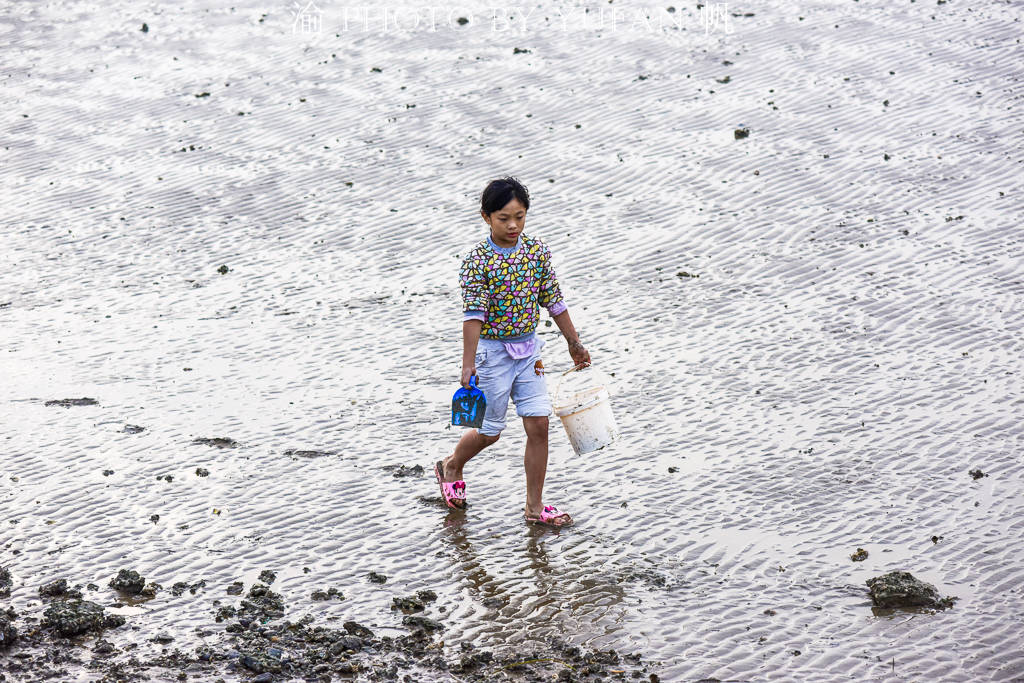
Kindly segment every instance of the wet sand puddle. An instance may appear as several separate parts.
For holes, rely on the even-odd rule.
[[[465,5],[474,21],[439,31],[340,30],[340,8],[324,7],[321,35],[292,34],[288,8],[200,3],[147,11],[127,5],[21,3],[0,21],[4,47],[4,248],[0,265],[4,445],[0,541],[19,632],[31,634],[46,607],[36,589],[61,576],[127,622],[102,634],[117,649],[104,660],[156,662],[165,652],[227,651],[237,616],[214,622],[218,608],[238,605],[271,569],[288,619],[341,630],[352,621],[395,640],[417,632],[391,600],[434,590],[421,614],[445,626],[418,645],[420,655],[356,652],[351,661],[390,662],[415,681],[529,676],[508,664],[514,656],[559,658],[542,675],[589,676],[551,641],[621,656],[601,665],[600,678],[655,674],[663,680],[1012,680],[1024,676],[1021,427],[1022,295],[1020,206],[1018,22],[1014,5],[904,4],[729,5],[732,33],[706,37],[696,9],[677,7],[685,31],[626,22],[604,30],[556,26],[554,4],[542,4],[527,32],[491,32],[484,3]],[[555,533],[522,524],[522,430],[510,412],[508,432],[466,469],[470,510],[448,513],[430,471],[462,432],[447,425],[461,349],[457,260],[484,232],[473,208],[485,180],[511,171],[532,189],[529,230],[550,244],[573,318],[597,365],[617,378],[613,404],[623,437],[615,446],[578,458],[553,417],[547,499],[574,514],[578,525]],[[944,612],[872,609],[864,580],[902,568],[960,599]],[[39,652],[17,643],[0,660],[10,681],[62,669],[81,681],[103,677],[93,635],[67,650],[79,661],[28,665]],[[127,600],[107,585],[125,567],[164,587],[150,600]],[[235,658],[184,666],[190,679],[252,677]],[[569,367],[556,327],[542,323],[547,368]],[[347,672],[338,662],[319,676],[389,677],[386,666]],[[180,670],[165,662],[141,671],[155,680],[175,680]],[[464,674],[454,664],[483,650],[496,656]]]

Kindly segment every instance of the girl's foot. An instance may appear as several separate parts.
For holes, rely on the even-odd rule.
[[[435,475],[441,490],[444,499],[448,507],[455,509],[465,509],[466,505],[465,482],[461,480],[451,481],[445,481],[443,461],[437,461],[434,467]]]
[[[556,506],[543,506],[541,510],[535,514],[530,512],[528,509],[524,511],[527,522],[549,526],[558,527],[571,525],[574,522],[569,514],[561,511]]]
[[[443,481],[448,482],[462,481],[463,475],[461,467],[456,471],[453,465],[451,464],[454,454],[453,454],[442,460],[442,467]]]

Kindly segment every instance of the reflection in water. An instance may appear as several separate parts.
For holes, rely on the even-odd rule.
[[[445,547],[450,549],[454,582],[463,586],[468,596],[454,627],[463,629],[458,635],[485,647],[516,646],[531,641],[550,642],[554,637],[585,645],[617,629],[625,612],[626,594],[615,573],[608,571],[600,557],[607,557],[606,552],[579,552],[579,544],[590,546],[593,540],[574,538],[576,532],[545,527],[507,528],[501,533],[475,535],[479,522],[468,520],[464,511],[451,511],[444,519],[441,536]]]

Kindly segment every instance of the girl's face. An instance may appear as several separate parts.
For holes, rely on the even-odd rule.
[[[513,247],[517,242],[519,236],[524,229],[526,210],[518,199],[514,198],[499,210],[488,215],[483,212],[480,213],[491,229],[491,239],[498,245],[502,247]]]

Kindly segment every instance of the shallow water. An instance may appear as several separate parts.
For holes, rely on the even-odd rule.
[[[524,33],[490,31],[487,5],[462,4],[475,20],[464,28],[402,32],[341,30],[340,7],[325,7],[321,35],[292,34],[288,8],[202,2],[152,9],[123,4],[13,2],[2,21],[4,245],[0,267],[4,443],[0,548],[16,582],[11,604],[31,615],[37,585],[56,577],[102,585],[125,566],[166,587],[110,639],[158,651],[146,638],[165,630],[187,647],[230,582],[275,569],[292,618],[357,619],[383,634],[403,632],[390,597],[429,587],[441,596],[449,648],[464,640],[501,650],[559,633],[578,644],[636,652],[661,663],[662,678],[1008,680],[1024,676],[1024,514],[1021,411],[1022,297],[1019,10],[1014,4],[771,3],[732,9],[731,33],[706,36],[692,8],[683,31],[623,23],[602,30],[562,27],[544,2]],[[447,513],[430,471],[461,434],[447,423],[462,348],[457,261],[485,232],[473,206],[486,179],[509,172],[521,177],[534,194],[527,230],[549,243],[572,316],[596,364],[622,382],[612,401],[623,439],[602,451],[577,457],[554,418],[546,499],[574,513],[577,526],[559,533],[523,526],[523,432],[512,414],[503,438],[466,467],[470,511]],[[863,581],[892,569],[907,569],[960,601],[938,614],[873,611]],[[547,368],[570,366],[555,326],[543,326]],[[170,584],[204,578],[210,585],[198,595],[170,596]],[[331,585],[344,590],[345,601],[315,604],[309,593]],[[382,467],[421,464],[425,475],[397,479]],[[98,406],[45,406],[47,400],[93,396]],[[235,439],[237,449],[193,444],[214,436]],[[364,581],[371,569],[391,577],[383,586]],[[871,553],[864,564],[848,559],[859,546]]]

